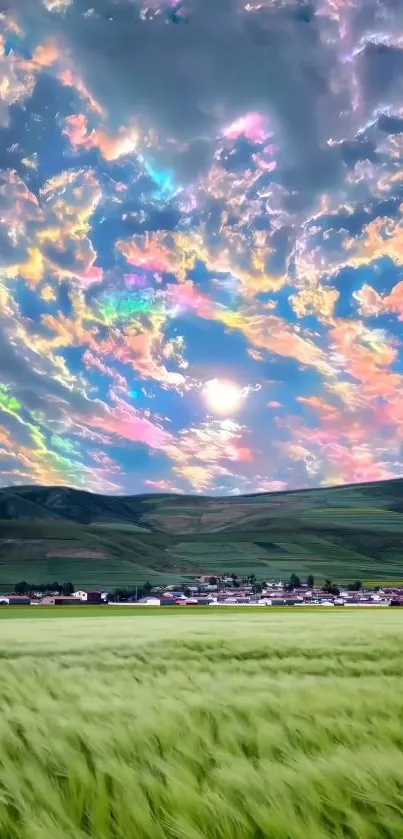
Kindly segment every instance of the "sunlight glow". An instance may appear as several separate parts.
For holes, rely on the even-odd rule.
[[[207,382],[203,391],[204,398],[209,408],[215,413],[227,416],[239,410],[243,396],[243,391],[234,383],[214,379]]]

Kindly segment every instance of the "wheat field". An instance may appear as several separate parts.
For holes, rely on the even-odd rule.
[[[273,613],[267,612],[196,613],[181,617],[157,616],[0,620],[0,839],[252,839],[397,838],[403,833],[403,615],[394,609],[374,611]]]

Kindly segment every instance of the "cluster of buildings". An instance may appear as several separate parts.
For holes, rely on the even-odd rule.
[[[190,606],[270,606],[376,606],[403,605],[403,587],[394,586],[356,591],[341,588],[337,594],[325,592],[320,588],[308,588],[307,584],[290,591],[284,582],[266,582],[259,593],[255,593],[253,585],[244,585],[232,588],[226,584],[205,584],[202,577],[199,585],[189,586],[190,595],[169,586],[164,589],[156,589],[148,596],[137,600],[125,601],[140,606],[163,606],[167,605]]]
[[[108,593],[96,591],[78,591],[70,595],[66,595],[54,593],[44,595],[39,592],[33,592],[30,596],[12,593],[5,595],[0,595],[0,606],[11,605],[53,605],[78,605],[82,603],[89,605],[95,605],[107,602],[108,597]]]
[[[186,584],[177,588],[173,585],[153,588],[147,596],[141,597],[137,595],[137,591],[115,594],[108,592],[79,590],[70,595],[33,593],[29,596],[16,594],[0,595],[0,605],[43,605],[50,606],[85,605],[156,606],[287,606],[403,606],[403,586],[390,586],[355,590],[339,588],[331,593],[318,587],[310,587],[305,583],[291,590],[290,585],[280,581],[261,584],[244,583],[235,585],[232,578],[216,578],[214,583],[211,578],[201,577],[191,585]]]

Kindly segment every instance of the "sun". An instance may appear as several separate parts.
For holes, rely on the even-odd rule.
[[[214,379],[207,382],[203,390],[203,395],[206,402],[212,412],[222,415],[229,415],[236,412],[241,406],[241,402],[243,398],[243,392],[235,383]]]

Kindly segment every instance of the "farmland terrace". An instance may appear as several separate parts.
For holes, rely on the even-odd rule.
[[[95,586],[101,588],[141,585],[147,580],[153,585],[190,580],[197,574],[254,574],[259,578],[287,578],[293,571],[303,577],[312,573],[318,581],[329,577],[339,581],[400,579],[403,550],[403,479],[322,489],[222,498],[162,494],[124,497],[96,495],[63,487],[13,487],[0,490],[0,591],[8,590],[18,579],[41,583],[51,579],[74,580],[76,587]]]

